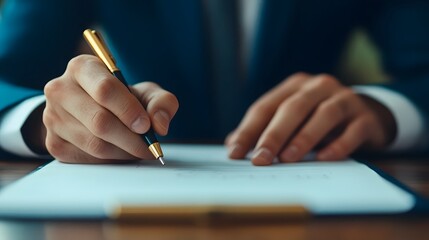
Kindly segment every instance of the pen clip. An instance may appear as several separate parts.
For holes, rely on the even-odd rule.
[[[113,57],[104,41],[100,34],[94,30],[88,29],[86,29],[83,34],[85,39],[93,51],[104,63],[107,67],[112,73],[120,70],[117,67]]]

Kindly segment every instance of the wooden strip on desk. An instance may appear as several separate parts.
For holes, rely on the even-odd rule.
[[[247,220],[258,219],[305,219],[310,216],[310,212],[302,206],[295,205],[275,206],[206,206],[201,206],[123,206],[119,206],[111,216],[112,219],[127,220],[131,219],[146,220],[166,220],[170,221],[174,220],[181,221],[206,221],[222,219]]]

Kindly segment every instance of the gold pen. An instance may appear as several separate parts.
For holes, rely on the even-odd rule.
[[[117,67],[113,57],[107,47],[100,34],[94,30],[86,29],[83,34],[85,39],[92,49],[93,51],[102,61],[114,76],[117,78],[128,88],[128,84],[126,83],[125,79],[122,74],[118,67]],[[163,157],[163,153],[159,142],[156,137],[152,128],[150,128],[149,131],[143,134],[142,138],[147,145],[152,154],[164,165]]]

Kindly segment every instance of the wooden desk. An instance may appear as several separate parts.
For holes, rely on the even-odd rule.
[[[429,216],[406,216],[400,217],[376,216],[361,216],[357,217],[315,217],[304,220],[293,220],[281,222],[241,223],[221,223],[201,225],[162,223],[117,222],[105,221],[20,221],[0,220],[0,239],[11,240],[34,240],[43,239],[54,240],[58,239],[65,240],[71,239],[84,240],[89,239],[93,240],[104,239],[112,240],[121,239],[127,240],[142,239],[231,239],[235,240],[242,239],[357,239],[429,239]],[[399,158],[397,159],[378,159],[371,161],[377,166],[395,177],[416,191],[429,198],[429,159],[413,159]],[[0,161],[0,186],[1,188],[36,168],[44,162],[32,162]]]

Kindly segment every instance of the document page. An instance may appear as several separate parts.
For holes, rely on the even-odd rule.
[[[65,164],[55,161],[0,191],[0,216],[51,218],[56,217],[109,217],[118,205],[147,206],[194,206],[198,205],[221,206],[244,206],[299,205],[304,207],[314,214],[351,214],[398,213],[410,210],[414,205],[415,200],[413,196],[383,178],[367,166],[351,159],[335,162],[320,162],[309,159],[296,163],[276,163],[270,166],[258,167],[251,164],[250,160],[229,160],[225,147],[218,145],[194,145],[164,144],[165,166],[156,161],[142,161],[131,164],[90,165],[86,164]]]

